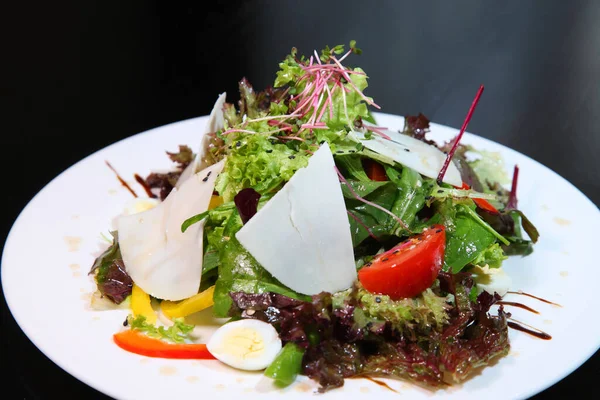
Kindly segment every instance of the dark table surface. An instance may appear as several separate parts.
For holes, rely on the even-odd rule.
[[[3,120],[2,139],[5,195],[2,230],[4,239],[21,209],[50,180],[78,160],[118,140],[153,127],[208,113],[217,94],[224,90],[234,95],[238,80],[245,75],[258,89],[272,83],[278,61],[295,45],[303,53],[356,39],[364,52],[358,61],[371,78],[367,92],[389,113],[404,115],[422,112],[435,122],[459,128],[478,85],[484,83],[486,90],[468,130],[506,145],[543,163],[573,183],[596,204],[600,204],[600,163],[596,154],[600,147],[600,6],[599,1],[516,1],[494,2],[458,1],[383,2],[267,1],[246,2],[233,0],[206,2],[75,2],[68,4],[22,2],[4,14],[2,56],[2,86]],[[10,398],[40,399],[61,398],[107,398],[61,370],[33,346],[14,321],[2,296],[2,347],[3,393],[13,393]],[[558,398],[594,388],[600,367],[598,352],[571,375],[533,398]]]

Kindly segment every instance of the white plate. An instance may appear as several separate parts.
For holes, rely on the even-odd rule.
[[[18,217],[8,237],[2,259],[2,281],[8,305],[20,327],[39,349],[59,366],[93,388],[119,399],[140,399],[189,398],[198,394],[232,398],[256,398],[275,397],[281,393],[259,393],[255,387],[261,376],[257,373],[242,373],[223,366],[216,361],[150,359],[123,351],[113,343],[112,336],[119,329],[128,311],[92,311],[86,308],[93,285],[87,273],[96,255],[107,246],[99,236],[109,230],[112,218],[121,212],[131,194],[121,186],[104,162],[108,160],[141,196],[145,192],[133,179],[134,172],[144,176],[151,171],[173,167],[164,150],[175,151],[179,144],[188,144],[194,149],[198,148],[206,117],[201,117],[154,129],[125,139],[91,155],[65,171],[35,196]],[[538,227],[541,237],[531,257],[511,257],[504,265],[514,281],[514,287],[561,304],[562,309],[526,297],[513,295],[513,299],[529,305],[542,313],[538,316],[519,309],[510,309],[514,317],[550,333],[554,338],[550,341],[540,340],[510,329],[511,353],[461,386],[438,391],[435,395],[402,382],[388,381],[391,387],[412,398],[444,397],[466,399],[527,398],[551,386],[585,362],[600,347],[600,320],[597,316],[595,290],[589,285],[589,276],[596,276],[595,231],[600,224],[600,213],[595,205],[571,184],[549,169],[526,156],[478,136],[466,134],[463,141],[479,148],[502,152],[509,172],[515,163],[520,167],[518,205]],[[366,398],[373,395],[396,398],[397,394],[364,379],[347,380],[344,387],[327,393],[326,399],[345,399],[349,396]],[[314,386],[307,379],[285,390],[289,398],[312,397]],[[443,140],[451,139],[457,133],[455,129],[433,124],[431,137]],[[400,128],[404,118],[378,113],[378,125]]]

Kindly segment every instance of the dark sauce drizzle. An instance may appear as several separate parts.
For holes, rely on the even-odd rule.
[[[521,295],[527,296],[543,302],[549,304],[559,307],[563,307],[560,304],[556,303],[550,301],[533,295],[520,291],[510,291],[506,293]]]
[[[552,339],[552,336],[536,328],[527,325],[515,320],[507,321],[508,326],[516,330],[524,332],[540,339],[547,340]]]
[[[391,387],[386,383],[382,381],[375,379],[369,376],[364,376],[362,377],[372,382],[393,392],[398,393],[400,393],[399,392]]]
[[[547,333],[540,330],[536,328],[519,321],[513,319],[509,317],[510,321],[507,322],[508,327],[528,334],[540,339],[547,340],[551,340],[552,336]],[[526,296],[557,307],[562,307],[560,304],[552,302],[548,300],[526,293],[522,291],[510,291],[506,293],[521,295]],[[540,314],[538,311],[521,303],[504,301],[500,301],[496,304],[503,305],[513,306],[527,310],[536,314]]]
[[[150,187],[146,181],[144,181],[146,180],[136,173],[135,175],[134,173],[135,180],[143,187],[147,194],[149,198],[156,198],[157,196],[152,192]]]
[[[507,305],[508,306],[512,306],[524,309],[531,312],[536,314],[540,314],[538,311],[526,305],[520,303],[507,301],[499,301],[495,304]]]
[[[132,195],[137,198],[138,196],[136,193],[129,185],[118,173],[112,166],[108,161],[105,161],[106,165],[114,172],[116,176],[119,181]]]

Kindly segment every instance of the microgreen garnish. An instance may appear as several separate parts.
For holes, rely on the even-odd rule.
[[[368,105],[380,108],[372,99],[364,95],[352,79],[353,75],[366,75],[361,69],[353,70],[342,65],[341,61],[351,54],[360,54],[361,50],[356,47],[356,41],[350,41],[350,49],[346,52],[343,45],[322,49],[320,56],[316,51],[307,60],[303,57],[297,59],[297,50],[293,48],[291,53],[285,60],[286,69],[280,73],[276,82],[282,85],[290,85],[285,92],[290,95],[289,100],[286,104],[288,111],[285,115],[269,115],[258,118],[247,118],[239,125],[228,129],[222,132],[223,136],[233,133],[256,133],[250,125],[264,121],[276,129],[262,133],[271,135],[285,133],[285,138],[290,139],[306,132],[310,133],[314,130],[326,130],[331,128],[327,125],[327,120],[333,119],[335,114],[334,99],[339,93],[342,100],[346,126],[353,126],[353,121],[349,118],[347,95],[356,94]],[[379,127],[371,127],[375,133],[384,137]]]

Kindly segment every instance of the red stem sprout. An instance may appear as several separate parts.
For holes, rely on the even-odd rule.
[[[439,185],[441,183],[460,141],[468,125],[485,87],[481,84],[473,101],[459,133],[456,138],[452,147],[447,156],[442,168],[439,173],[437,180]]]

